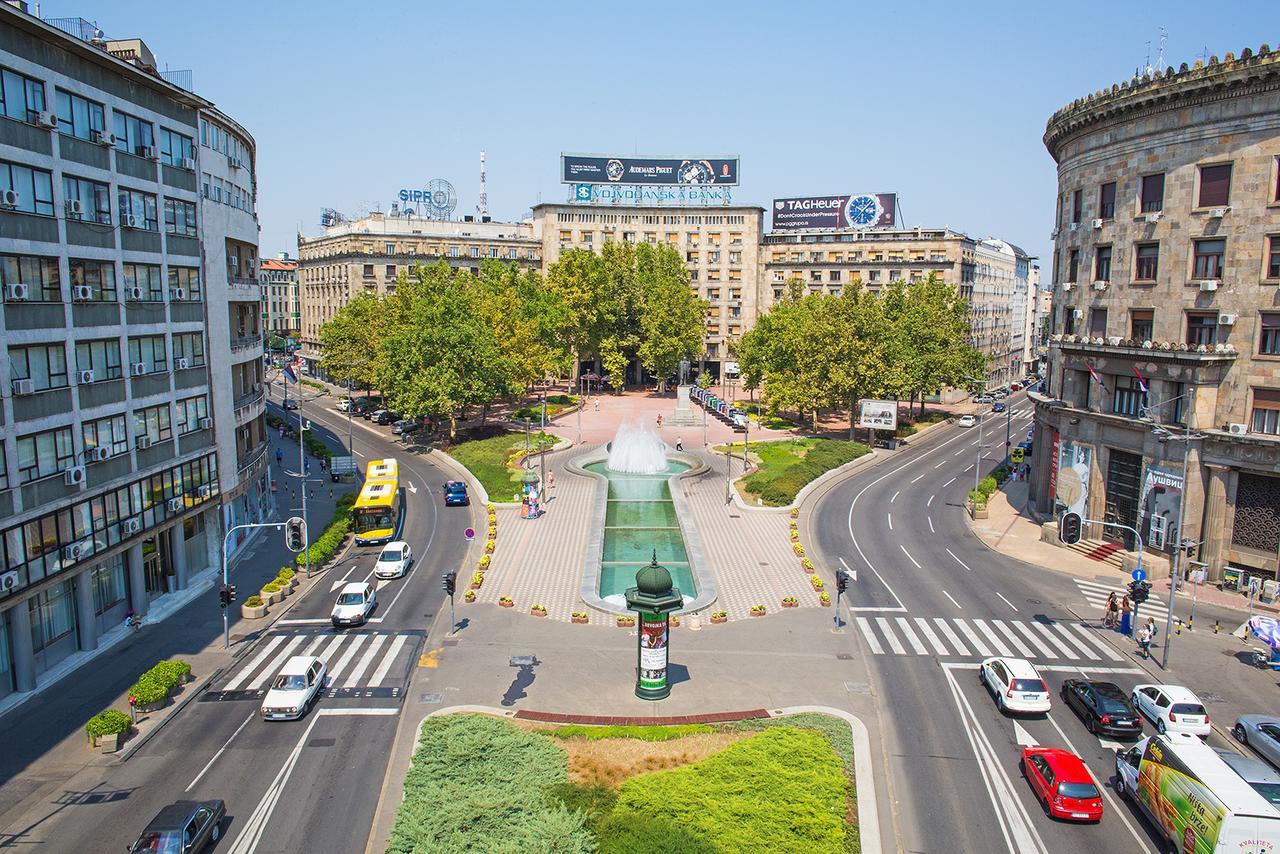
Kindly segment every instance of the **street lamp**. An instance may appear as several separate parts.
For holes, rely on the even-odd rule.
[[[973,492],[970,499],[971,509],[971,518],[976,519],[978,490],[979,490],[982,453],[983,428],[982,424],[983,412],[979,407],[977,425],[977,440],[975,448],[975,472]],[[984,389],[988,378],[979,378],[966,376],[961,378],[977,385],[981,385]]]

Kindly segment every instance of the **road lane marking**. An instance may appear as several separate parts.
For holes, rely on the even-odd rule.
[[[959,609],[963,609],[961,605],[944,589],[940,591]]]
[[[1009,640],[1022,656],[1029,658],[1034,658],[1035,656],[1031,649],[1002,621],[992,619],[992,624]]]
[[[884,650],[875,636],[867,619],[863,617],[854,617],[855,621],[862,633],[867,643],[873,654],[879,655],[884,653]]]
[[[1091,665],[1088,669],[1090,673],[1103,674],[1146,674],[1140,667],[1108,667]],[[1036,669],[1041,672],[1063,672],[1075,674],[1080,673],[1080,666],[1076,664],[1037,664]],[[950,661],[948,662],[939,662],[940,666],[947,669],[978,670],[981,665],[981,661]]]
[[[1014,621],[1010,623],[1014,628],[1023,634],[1030,643],[1036,650],[1040,657],[1048,659],[1057,658],[1052,649],[1045,645],[1039,636],[1029,630],[1025,624],[1021,622]]]
[[[271,639],[268,643],[244,668],[238,676],[224,686],[224,690],[235,690],[248,676],[252,672],[266,660],[274,649],[285,641],[286,635],[280,635]]]
[[[335,635],[332,638],[317,655],[325,664],[327,669],[329,661],[337,650],[347,639],[350,635]]]
[[[927,516],[927,520],[930,528],[931,533],[936,533],[934,526],[932,522],[931,516]]]
[[[1084,658],[1090,658],[1094,657],[1093,651],[1070,631],[1069,632],[1068,626],[1062,623],[1055,623],[1051,625],[1057,635],[1066,639],[1066,645],[1072,648],[1081,650]]]
[[[952,476],[949,480],[942,484],[941,488],[945,488],[955,481],[957,478]]]
[[[230,854],[250,854],[256,849],[267,826],[270,817],[296,765],[304,745],[309,741],[312,732],[317,724],[322,718],[322,714],[314,714],[274,779],[245,823],[242,831],[230,848]]]
[[[398,653],[407,640],[408,636],[402,634],[396,636],[392,641],[385,656],[370,678],[369,683],[371,687],[379,687],[390,669]]]
[[[896,501],[896,499],[900,493],[900,490],[894,493],[890,500],[890,504]]]
[[[974,464],[969,465],[964,471],[966,473],[974,470],[975,466]]]
[[[1056,655],[1051,657],[1058,658],[1072,659],[1076,657],[1071,649],[1065,646],[1054,633],[1050,632],[1045,624],[1036,620],[1028,622],[1029,627],[1042,633],[1047,639],[1051,646],[1060,651],[1062,655]]]
[[[1010,657],[1014,656],[1012,650],[1004,644],[1003,639],[996,633],[990,629],[982,619],[974,618],[973,623],[980,632],[982,637],[990,642],[1000,655]]]
[[[340,588],[346,581],[346,580],[356,568],[358,564],[352,564],[349,570],[339,579],[331,583],[329,591],[331,593]]]
[[[922,479],[925,475],[921,474],[911,480],[910,483],[914,484],[915,483]]]
[[[1093,632],[1083,626],[1076,624],[1071,627],[1086,640],[1095,645],[1109,658],[1114,661],[1125,661],[1126,659],[1116,651],[1109,643],[1102,639],[1095,636]]]
[[[943,618],[933,618],[934,621],[961,655],[969,655],[968,649],[958,636],[952,629],[947,621]]]
[[[891,629],[887,618],[881,617],[876,617],[875,619],[887,641],[895,653],[901,655],[906,653],[905,649]]]
[[[330,686],[335,687],[338,677],[356,654],[363,644],[371,635],[359,634],[354,636],[352,642],[347,646],[342,655],[329,671],[328,675],[330,678]]]
[[[932,494],[927,501],[926,506],[926,507],[930,507],[932,503],[932,502],[936,496],[936,494]]]
[[[250,680],[246,685],[246,689],[252,690],[265,688],[273,676],[283,665],[293,653],[294,648],[298,646],[306,637],[302,635],[298,635],[290,640],[276,657],[269,662],[258,678]]]
[[[298,619],[281,619],[276,621],[272,626],[307,625],[316,625],[331,624],[331,618],[300,618]]]
[[[909,560],[915,565],[917,569],[922,569],[922,567],[910,554],[905,548],[905,547],[900,544],[900,548]]]
[[[888,512],[887,516],[888,522],[888,527],[891,532],[893,529],[892,518],[892,514]]]
[[[1016,742],[1020,747],[1032,747],[1039,746],[1039,742],[1015,720],[1014,723],[1014,734]]]
[[[1015,606],[1007,599],[1001,594],[997,590],[996,595],[1003,601],[1016,613],[1020,610]]]
[[[941,467],[947,463],[948,462],[944,459],[938,463],[934,466],[934,470]]]
[[[928,651],[914,631],[905,617],[896,617],[895,619],[907,641],[912,647],[918,655],[927,655]]]
[[[976,653],[984,657],[993,656],[993,651],[987,647],[985,643],[970,627],[967,622],[961,619],[954,620],[956,625],[968,640],[973,647]]]
[[[937,655],[942,656],[949,654],[948,650],[938,637],[925,619],[917,617],[913,618],[921,632],[934,648]]]
[[[205,765],[186,788],[183,792],[189,792],[195,786],[221,755],[225,752],[227,748],[234,739],[255,716],[257,712],[251,712],[215,754]]]

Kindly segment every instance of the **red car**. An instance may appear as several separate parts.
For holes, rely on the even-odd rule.
[[[1057,748],[1028,747],[1023,750],[1022,758],[1023,772],[1049,816],[1068,820],[1097,822],[1101,820],[1103,809],[1101,794],[1083,761],[1074,754]]]

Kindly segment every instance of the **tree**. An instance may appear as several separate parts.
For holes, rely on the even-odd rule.
[[[383,325],[383,315],[378,297],[368,292],[359,294],[338,310],[320,329],[320,341],[322,349],[321,368],[330,375],[343,382],[349,379],[355,384],[375,387],[381,385],[380,364],[374,356],[380,348]]]
[[[899,357],[893,376],[895,382],[893,390],[896,395],[920,394],[922,412],[924,396],[941,390],[944,386],[965,384],[967,376],[985,376],[985,357],[967,343],[970,331],[967,303],[954,287],[930,274],[926,279],[908,283],[898,282],[886,292],[886,310],[896,335],[895,351]]]
[[[664,391],[667,376],[676,371],[681,361],[696,355],[702,347],[707,304],[689,290],[687,269],[679,253],[667,246],[653,247],[643,243],[636,252],[636,273],[643,299],[640,321],[638,356],[643,367],[658,378]]]
[[[548,269],[545,281],[547,290],[553,297],[558,309],[551,323],[554,340],[573,356],[573,377],[576,381],[580,363],[585,355],[597,351],[604,336],[607,317],[608,278],[603,258],[590,250],[570,249],[563,253],[557,261]]]

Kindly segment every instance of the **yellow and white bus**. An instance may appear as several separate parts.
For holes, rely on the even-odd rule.
[[[363,545],[384,543],[395,539],[400,529],[402,508],[398,479],[398,465],[394,458],[371,461],[367,466],[365,482],[353,507],[353,527],[357,545]]]

